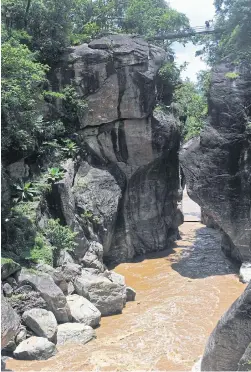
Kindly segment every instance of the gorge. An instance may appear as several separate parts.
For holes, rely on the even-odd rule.
[[[248,370],[250,361],[251,325],[251,284],[247,284],[251,268],[251,81],[250,68],[238,67],[227,61],[213,67],[208,100],[208,119],[199,136],[182,144],[182,125],[179,111],[171,101],[164,104],[157,102],[160,86],[158,71],[171,59],[165,50],[136,36],[112,34],[66,49],[48,73],[48,90],[41,108],[43,122],[64,123],[69,140],[65,142],[47,138],[40,149],[23,158],[4,160],[2,175],[2,340],[2,355],[15,357],[7,360],[7,367],[14,371],[45,370],[190,370],[202,355],[201,363],[194,367],[203,371]],[[202,208],[202,222],[184,222],[181,205],[184,183],[190,197]],[[35,191],[18,184],[20,180],[38,187]],[[239,268],[248,272],[239,280]],[[234,79],[227,77],[235,69]],[[12,191],[13,186],[16,193],[14,203]]]

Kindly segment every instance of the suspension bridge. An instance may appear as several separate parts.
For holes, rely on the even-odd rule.
[[[180,31],[169,33],[165,33],[151,37],[146,38],[148,41],[159,40],[172,40],[184,38],[192,36],[207,34],[220,33],[222,32],[222,29],[216,28],[215,29],[212,25],[208,27],[206,26],[199,26],[187,29]]]

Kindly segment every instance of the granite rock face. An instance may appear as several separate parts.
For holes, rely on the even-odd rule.
[[[205,349],[201,364],[201,371],[237,371],[239,362],[246,351],[251,341],[251,285],[250,283],[244,292],[233,304],[222,317],[216,326],[216,327],[210,336]]]
[[[242,262],[247,262],[251,260],[251,144],[251,133],[249,119],[251,112],[251,78],[250,71],[243,69],[236,71],[240,75],[235,79],[229,79],[226,75],[228,71],[233,71],[236,67],[224,64],[216,67],[212,74],[212,80],[209,98],[209,121],[199,137],[191,140],[184,145],[180,154],[181,165],[185,175],[188,193],[191,198],[201,206],[204,212],[222,231],[222,248],[226,255]]]
[[[78,161],[69,160],[63,165],[66,171],[64,179],[55,184],[54,190],[56,207],[63,221],[78,233],[76,240],[78,245],[74,253],[76,260],[85,267],[91,267],[104,271],[103,261],[116,263],[131,259],[134,255],[165,249],[177,237],[179,221],[177,205],[179,181],[178,168],[178,153],[180,138],[179,124],[172,114],[163,113],[160,109],[153,112],[156,101],[156,81],[158,69],[166,62],[166,52],[161,48],[151,45],[139,38],[126,35],[111,35],[82,45],[70,48],[50,74],[51,88],[60,91],[70,84],[75,88],[83,108],[78,110],[74,122],[81,151]],[[48,111],[68,119],[63,101],[57,100],[56,104],[48,104]],[[92,246],[98,242],[101,246]]]

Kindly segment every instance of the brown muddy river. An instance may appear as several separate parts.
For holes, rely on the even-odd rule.
[[[180,227],[182,240],[177,241],[173,250],[150,255],[143,259],[133,263],[122,264],[116,267],[115,271],[125,276],[127,285],[132,286],[137,292],[136,302],[127,303],[122,315],[102,318],[101,325],[96,331],[97,339],[85,345],[69,344],[58,348],[59,352],[56,356],[47,361],[8,361],[7,367],[15,371],[160,371],[188,371],[202,354],[207,338],[221,316],[230,305],[244,290],[244,284],[240,283],[236,274],[236,269],[223,257],[220,251],[219,235],[217,231],[207,228],[198,222],[186,222]]]

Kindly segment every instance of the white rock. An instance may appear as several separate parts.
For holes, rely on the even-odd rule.
[[[25,360],[45,360],[55,355],[57,352],[56,346],[45,338],[33,336],[21,342],[17,347],[14,352],[14,356],[16,359]]]
[[[82,270],[82,276],[76,278],[75,283],[74,281],[75,290],[78,294],[86,298],[95,305],[102,315],[110,315],[122,312],[126,299],[125,286],[115,283],[108,279],[108,278],[101,275],[96,275],[95,273],[91,273],[86,270]]]
[[[50,341],[54,342],[56,341],[57,327],[57,322],[55,317],[53,313],[44,309],[38,308],[33,308],[33,309],[25,311],[22,316],[22,318],[24,322],[37,336],[46,338]]]
[[[73,321],[87,325],[93,327],[97,326],[100,323],[101,315],[100,311],[88,300],[85,298],[76,294],[71,295],[67,296],[67,302],[70,308],[71,313],[73,320]]]
[[[58,326],[57,340],[57,344],[60,345],[67,343],[67,342],[72,343],[78,343],[85,344],[95,338],[96,338],[95,331],[89,326],[83,325],[85,324],[75,323],[65,323]]]

